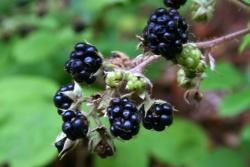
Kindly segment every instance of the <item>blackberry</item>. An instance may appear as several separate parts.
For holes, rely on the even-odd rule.
[[[146,114],[143,106],[140,110],[141,114],[142,112],[143,118],[142,117],[143,126],[147,129],[153,129],[157,131],[162,131],[164,130],[166,126],[170,126],[172,124],[173,120],[173,108],[171,104],[167,103],[159,104],[156,103],[152,105],[152,106]]]
[[[160,8],[151,14],[151,15],[148,21],[147,25],[144,29],[143,34],[143,39],[144,37],[143,44],[144,46],[146,51],[151,51],[155,54],[161,55],[167,59],[169,59],[175,62],[176,60],[176,55],[182,52],[182,45],[187,42],[188,38],[188,34],[187,29],[188,27],[186,22],[184,18],[179,14],[177,10],[173,9],[168,10],[164,8]]]
[[[139,128],[140,118],[139,113],[134,103],[128,99],[126,98],[116,98],[111,101],[111,105],[107,108],[107,112],[109,119],[110,125],[111,123],[110,129],[111,133],[116,137],[120,137],[121,139],[128,140],[130,139],[139,132]]]
[[[76,115],[77,114],[73,111],[71,110],[67,110],[62,113],[62,117],[63,121],[67,122],[65,121],[71,121]]]
[[[62,109],[68,109],[71,105],[73,102],[73,100],[66,96],[61,93],[67,91],[72,91],[74,88],[74,83],[70,83],[70,84],[62,86],[60,88],[56,93],[54,97],[54,103],[57,108]],[[61,112],[59,109],[58,113],[60,114]]]
[[[64,122],[62,126],[62,131],[66,134],[67,138],[72,139],[70,140],[75,140],[81,138],[85,138],[87,134],[88,130],[88,123],[89,125],[87,118],[83,115],[76,115],[75,117],[71,118],[71,119]]]
[[[187,0],[164,0],[164,4],[168,7],[178,9],[181,8],[179,7],[185,4]]]
[[[57,149],[59,153],[63,150],[64,144],[67,138],[66,137],[61,140],[54,143],[54,145]]]
[[[72,51],[70,55],[70,59],[65,63],[65,70],[69,73],[70,73],[74,80],[80,83],[84,81],[89,84],[93,83],[96,79],[94,75],[102,65],[102,58],[99,56],[98,51],[95,46],[82,42],[78,43],[74,46],[74,51]]]

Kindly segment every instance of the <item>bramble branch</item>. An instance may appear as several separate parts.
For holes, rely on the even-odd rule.
[[[150,56],[145,56],[144,60],[139,64],[130,70],[131,72],[136,73],[142,73],[145,67],[155,61],[161,58],[161,55],[154,55]]]
[[[245,28],[247,29],[243,29],[221,37],[211,40],[202,42],[198,42],[196,43],[197,47],[204,49],[207,49],[211,48],[210,49],[216,46],[226,42],[229,41],[230,41],[248,33],[250,33],[250,28]]]

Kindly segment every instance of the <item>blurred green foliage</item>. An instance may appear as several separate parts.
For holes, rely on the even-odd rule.
[[[32,0],[0,0],[0,86],[1,90],[0,103],[0,165],[7,162],[12,167],[25,167],[44,166],[52,161],[56,156],[56,151],[52,144],[60,129],[61,122],[52,103],[52,98],[59,85],[67,83],[71,80],[62,68],[73,45],[78,41],[86,40],[96,45],[105,56],[109,56],[111,51],[120,50],[134,57],[142,52],[136,49],[138,42],[135,35],[140,35],[150,12],[156,8],[162,5],[161,1],[143,0],[98,0],[97,4],[93,0],[71,1],[65,4],[58,0],[52,0],[47,2]],[[126,142],[116,141],[117,147],[117,153],[114,157],[107,159],[102,159],[95,157],[94,162],[95,166],[121,167],[130,166],[144,167],[149,165],[149,157],[154,157],[163,162],[172,165],[192,167],[209,167],[213,166],[246,167],[244,156],[249,154],[249,150],[243,149],[250,146],[250,130],[249,125],[242,129],[242,147],[236,152],[228,148],[219,148],[210,152],[208,137],[203,129],[195,123],[177,117],[173,126],[162,133],[150,132],[142,129],[139,135],[133,140]],[[219,107],[219,111],[222,116],[233,116],[242,112],[250,106],[249,69],[245,75],[230,63],[221,62],[217,64],[216,72],[208,71],[208,77],[202,84],[203,90],[224,90],[229,93],[222,101]],[[160,66],[164,65],[163,61],[150,65],[146,71],[150,78],[157,80],[160,75]],[[246,35],[239,50],[243,52],[250,43],[250,36]],[[84,86],[84,92],[88,94],[100,89],[98,84],[93,87]],[[79,22],[84,25],[83,31],[77,32]],[[189,5],[181,10],[185,14]]]

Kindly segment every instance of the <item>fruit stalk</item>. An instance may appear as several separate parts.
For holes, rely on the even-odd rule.
[[[202,42],[197,42],[196,45],[198,48],[205,49],[210,49],[216,46],[226,42],[229,41],[230,41],[239,37],[248,33],[250,33],[250,28],[247,28],[240,30],[229,34],[221,37],[219,37],[215,39]]]
[[[143,60],[145,61],[143,61],[135,67],[131,69],[130,68],[130,72],[135,73],[142,73],[145,67],[155,61],[161,58],[161,55],[151,55],[153,56],[144,57],[147,58]]]

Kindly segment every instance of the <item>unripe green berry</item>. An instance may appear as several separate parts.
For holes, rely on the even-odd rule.
[[[108,72],[106,76],[106,77],[105,81],[108,86],[112,88],[113,88],[117,87],[122,80],[123,78],[123,72],[119,70],[116,71]]]
[[[128,72],[130,73],[127,73],[127,75],[126,80],[129,81],[136,81],[138,79],[137,76],[136,76],[132,73]]]
[[[145,81],[141,78],[137,76],[132,73],[127,73],[126,79],[127,81],[126,89],[130,91],[139,91],[145,88]]]
[[[181,65],[185,68],[190,70],[194,70],[199,64],[201,60],[202,54],[198,47],[196,45],[192,43],[188,43],[183,46],[183,51],[178,55],[177,59],[177,63]]]
[[[207,65],[205,61],[201,61],[197,67],[196,70],[198,73],[202,73],[205,72],[205,71],[207,67]]]

